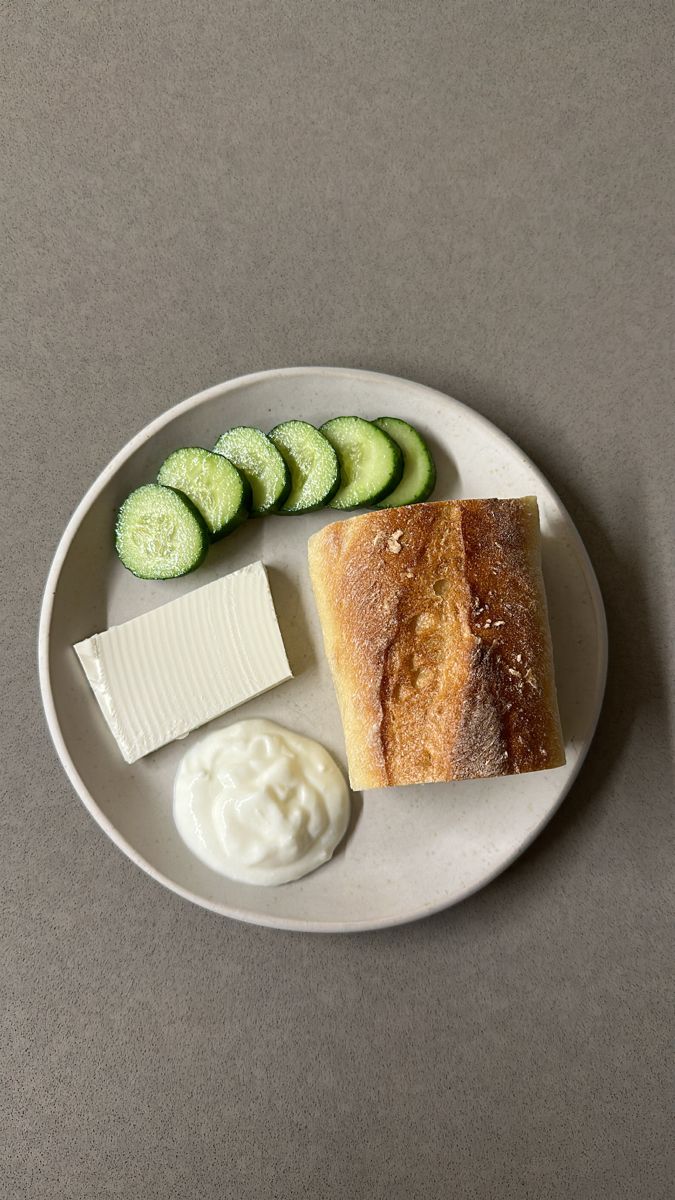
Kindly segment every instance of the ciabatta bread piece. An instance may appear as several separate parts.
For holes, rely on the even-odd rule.
[[[326,526],[309,540],[309,569],[342,717],[352,788],[360,789],[505,775],[557,767],[565,762],[556,695],[547,608],[541,569],[538,507],[535,497],[434,502],[376,511]]]

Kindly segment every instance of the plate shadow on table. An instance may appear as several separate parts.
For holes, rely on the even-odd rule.
[[[648,718],[651,726],[652,760],[657,772],[673,781],[673,749],[667,681],[649,581],[654,565],[643,531],[647,528],[641,486],[633,463],[632,486],[625,505],[632,511],[632,530],[626,530],[621,539],[612,540],[599,523],[567,485],[556,479],[554,469],[543,463],[544,470],[568,508],[587,548],[599,582],[607,617],[609,645],[607,687],[596,733],[586,760],[574,785],[553,820],[525,857],[533,860],[561,833],[576,826],[587,814],[591,816],[594,797],[602,785],[611,778],[629,744],[631,729],[637,718]]]
[[[550,851],[563,840],[599,818],[610,799],[608,794],[601,800],[600,793],[620,764],[630,740],[631,729],[638,716],[650,718],[654,774],[673,782],[673,750],[667,683],[654,616],[650,610],[648,545],[636,535],[632,541],[629,531],[620,543],[613,541],[568,486],[556,478],[556,470],[539,455],[535,458],[567,507],[583,539],[597,575],[606,610],[609,640],[608,672],[605,696],[595,736],[578,776],[557,812],[529,848],[487,888],[467,899],[461,906],[482,913],[484,904],[492,908],[497,887],[511,887],[536,872],[538,877]],[[630,496],[635,531],[640,531],[643,514],[639,481],[635,481]],[[430,930],[453,919],[453,909],[437,914],[424,923]],[[561,703],[561,719],[569,723],[569,714]],[[644,805],[644,821],[650,820],[650,808]],[[574,734],[568,726],[565,735]],[[642,794],[635,799],[642,804]]]

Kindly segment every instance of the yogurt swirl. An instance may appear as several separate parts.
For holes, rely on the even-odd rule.
[[[208,866],[233,880],[260,885],[277,885],[297,879],[326,862],[346,832],[350,809],[349,791],[342,773],[329,753],[318,743],[266,720],[245,720],[203,737],[186,752],[179,766],[174,785],[174,819],[179,833],[189,848]]]

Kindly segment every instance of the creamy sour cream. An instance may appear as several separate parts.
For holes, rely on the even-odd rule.
[[[190,849],[209,867],[235,880],[258,885],[276,885],[297,879],[326,862],[346,832],[351,802],[346,781],[331,755],[316,742],[266,720],[245,720],[202,737],[184,756],[177,771],[174,789],[174,818],[179,833]]]

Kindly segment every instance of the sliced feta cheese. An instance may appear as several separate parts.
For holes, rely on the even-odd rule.
[[[276,616],[265,568],[259,561],[140,616],[82,641],[74,647],[96,699],[126,761],[130,763],[292,677]]]

